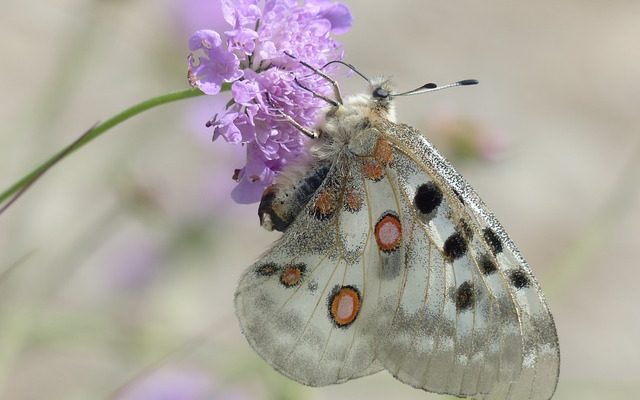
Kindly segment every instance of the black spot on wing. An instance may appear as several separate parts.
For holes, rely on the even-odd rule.
[[[475,296],[473,286],[470,282],[466,281],[459,286],[456,292],[456,308],[458,312],[461,312],[467,310],[473,306],[475,301]]]
[[[523,270],[517,269],[519,270],[513,270],[509,273],[509,277],[511,281],[512,285],[518,289],[529,287],[531,283],[529,278],[527,274]]]
[[[461,233],[455,232],[445,240],[443,247],[443,251],[446,258],[452,261],[462,256],[466,253],[467,249],[467,242]]]
[[[501,239],[498,236],[491,228],[488,227],[483,230],[483,236],[485,241],[494,254],[497,254],[503,251],[503,247]]]
[[[482,255],[479,261],[479,267],[481,271],[484,275],[489,275],[493,273],[497,270],[497,266],[495,262],[487,255]]]
[[[432,182],[428,182],[428,183],[420,185],[417,189],[414,199],[414,203],[416,207],[420,212],[424,214],[428,214],[432,212],[440,205],[442,201],[443,195],[440,189]]]
[[[459,223],[459,230],[464,237],[467,241],[471,241],[472,238],[474,233],[472,228],[468,222],[464,220],[461,219]]]
[[[264,276],[266,277],[271,276],[275,274],[279,271],[279,267],[274,263],[266,263],[261,265],[256,268],[256,273],[260,276]]]

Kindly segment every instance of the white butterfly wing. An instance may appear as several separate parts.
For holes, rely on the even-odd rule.
[[[246,271],[240,281],[236,295],[236,310],[244,334],[254,349],[277,370],[296,381],[313,386],[319,386],[340,382],[379,371],[383,367],[375,360],[375,303],[363,299],[377,296],[379,290],[378,279],[369,275],[378,267],[378,250],[370,235],[368,204],[365,200],[363,187],[353,183],[360,181],[357,169],[348,167],[353,160],[340,159],[334,163],[324,182],[279,240],[260,260]],[[352,170],[355,176],[347,173]]]
[[[559,348],[553,320],[538,286],[528,266],[502,228],[468,184],[419,132],[407,126],[384,122],[381,129],[393,147],[393,161],[385,171],[401,199],[402,208],[401,219],[403,228],[406,259],[403,265],[403,289],[388,333],[378,348],[378,358],[389,371],[401,381],[429,391],[459,395],[471,395],[491,399],[549,399],[555,390],[559,368]]]

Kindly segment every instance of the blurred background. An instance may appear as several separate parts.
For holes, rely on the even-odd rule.
[[[280,376],[252,351],[241,334],[233,310],[233,295],[239,275],[279,236],[259,229],[255,205],[237,205],[230,200],[232,170],[245,164],[241,147],[214,142],[204,123],[229,97],[192,99],[149,111],[119,126],[57,166],[0,218],[0,399],[238,400],[243,399],[444,399],[406,386],[384,373],[327,388],[307,388]],[[369,75],[390,74],[400,89],[407,90],[428,81],[443,83],[466,78],[479,78],[480,86],[397,100],[399,119],[423,130],[463,173],[504,225],[533,268],[555,316],[561,341],[562,369],[556,399],[632,399],[640,390],[640,307],[638,248],[640,244],[640,137],[638,133],[640,93],[640,2],[579,0],[523,2],[488,0],[379,2],[347,0],[355,19],[351,31],[337,38],[344,44],[347,60]],[[186,87],[187,39],[196,28],[223,28],[216,0],[60,0],[45,3],[3,0],[0,18],[0,186],[2,190],[94,124],[139,101]],[[362,81],[355,77],[342,79],[343,93],[363,91]]]

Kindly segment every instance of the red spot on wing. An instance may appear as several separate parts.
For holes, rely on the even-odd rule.
[[[284,286],[288,287],[292,287],[297,285],[301,282],[305,272],[306,268],[304,264],[299,264],[297,265],[293,265],[285,266],[280,276],[280,281]]]
[[[388,166],[393,160],[393,149],[391,144],[387,140],[380,138],[377,142],[374,151],[374,158],[384,166]]]
[[[402,227],[399,218],[394,214],[390,212],[386,212],[380,219],[375,226],[375,237],[379,248],[385,252],[391,252],[395,250],[400,246],[402,239]]]
[[[361,308],[361,300],[360,295],[357,289],[351,286],[344,286],[334,291],[330,298],[329,307],[330,315],[336,325],[340,327],[345,327],[354,322]]]
[[[382,164],[374,159],[366,159],[363,164],[363,173],[365,177],[376,182],[382,180],[384,177],[384,168]]]
[[[316,218],[323,220],[330,218],[333,214],[335,210],[336,206],[336,195],[333,190],[327,188],[318,193],[318,194],[313,205],[312,211]]]
[[[362,194],[354,190],[352,190],[346,193],[345,200],[345,207],[347,211],[354,213],[360,211],[363,205],[364,200]]]

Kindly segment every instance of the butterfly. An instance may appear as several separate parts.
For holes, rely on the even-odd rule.
[[[335,384],[385,370],[404,383],[430,392],[485,399],[550,399],[555,391],[559,373],[559,346],[554,321],[532,272],[502,227],[465,180],[417,129],[395,122],[394,97],[477,83],[472,79],[441,87],[431,84],[397,95],[387,79],[368,80],[370,92],[342,99],[337,84],[333,80],[335,96],[315,131],[297,126],[315,139],[307,163],[284,170],[275,185],[266,189],[258,211],[262,227],[284,233],[241,277],[235,297],[236,312],[244,335],[254,350],[276,370],[302,384],[313,386]]]

